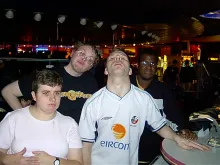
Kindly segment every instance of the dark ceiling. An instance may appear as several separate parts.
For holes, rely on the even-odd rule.
[[[123,1],[115,0],[109,1],[107,0],[103,1],[97,0],[87,1],[61,0],[63,1],[39,0],[34,0],[30,1],[24,0],[17,1],[13,0],[9,0],[3,3],[2,3],[0,8],[4,9],[5,8],[14,9],[18,12],[16,13],[39,11],[43,12],[48,15],[63,14],[69,15],[71,17],[84,17],[100,20],[114,22],[122,24],[143,23],[167,22],[172,21],[183,15],[191,17],[192,16],[197,16],[201,14],[206,13],[210,11],[216,10],[220,8],[220,0],[203,0],[205,1],[197,0],[151,0]]]
[[[174,29],[181,31],[181,25],[183,30],[189,27],[184,27],[187,21],[181,21],[195,17],[204,25],[204,35],[217,34],[220,26],[219,20],[208,20],[200,17],[198,15],[217,10],[220,8],[220,0],[214,0],[205,1],[197,0],[155,0],[123,1],[112,0],[112,1],[75,1],[73,0],[69,1],[65,0],[59,1],[34,0],[30,1],[24,0],[19,1],[9,0],[1,4],[0,9],[0,19],[3,25],[0,27],[3,38],[11,38],[7,37],[10,33],[12,38],[16,36],[29,34],[35,36],[43,36],[46,38],[52,38],[54,41],[56,37],[56,27],[57,17],[60,13],[68,16],[66,22],[60,26],[60,36],[67,36],[64,38],[68,38],[68,41],[73,40],[76,38],[82,40],[82,36],[90,36],[91,40],[98,36],[102,38],[106,36],[104,40],[112,40],[112,32],[110,27],[112,23],[118,23],[116,24],[131,26],[132,30],[126,30],[131,36],[137,32],[137,30],[142,30],[147,27],[151,27],[151,30],[161,34],[165,32],[158,32],[158,28],[164,27],[173,26],[178,24],[178,28]],[[7,20],[4,15],[5,11],[4,9],[15,9],[15,18],[12,20]],[[44,12],[41,23],[33,20],[33,12],[39,12]],[[89,23],[84,27],[79,24],[79,19],[83,17],[88,18]],[[98,29],[94,27],[94,21],[104,21],[104,24],[102,28]],[[158,24],[158,26],[152,26],[149,24]],[[162,35],[170,35],[168,32]],[[142,23],[142,27],[138,26]],[[170,31],[174,30],[170,27]]]

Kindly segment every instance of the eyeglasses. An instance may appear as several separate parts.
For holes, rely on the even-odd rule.
[[[147,66],[156,67],[157,65],[157,63],[155,62],[141,61],[141,65],[143,66]]]
[[[87,56],[85,55],[87,54],[82,51],[76,51],[77,56],[83,58],[81,59],[86,60],[86,62],[90,65],[92,65],[94,62],[95,61],[93,57],[91,56]]]

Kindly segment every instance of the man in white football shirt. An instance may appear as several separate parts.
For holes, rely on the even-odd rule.
[[[185,149],[189,149],[196,148],[204,151],[208,149],[207,147],[190,140],[187,140],[174,133],[170,128],[166,126],[166,119],[162,117],[157,109],[157,107],[152,98],[148,93],[136,87],[130,83],[130,79],[129,77],[132,73],[128,56],[122,51],[118,50],[114,50],[107,59],[105,74],[108,75],[107,86],[101,89],[97,92],[89,99],[85,102],[82,112],[79,125],[80,134],[83,141],[83,157],[85,165],[114,165],[118,164],[123,165],[138,165],[138,150],[139,140],[146,123],[152,131],[157,133],[162,137],[173,140],[181,147]],[[145,149],[149,151],[151,149]]]

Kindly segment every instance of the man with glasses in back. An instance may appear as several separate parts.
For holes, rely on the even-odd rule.
[[[75,47],[71,54],[71,58],[69,63],[65,66],[60,67],[55,69],[61,76],[63,79],[63,83],[61,103],[58,111],[64,115],[73,117],[77,123],[80,117],[82,107],[85,102],[87,98],[91,97],[93,93],[97,91],[98,89],[96,80],[90,72],[88,72],[98,61],[98,55],[95,47],[89,44],[82,44]],[[20,79],[8,85],[2,89],[2,95],[7,102],[11,107],[14,110],[22,108],[22,106],[18,99],[19,96],[23,96],[27,100],[32,99],[31,93],[31,89],[33,79],[31,75]]]
[[[189,139],[195,140],[197,137],[195,134],[187,129],[185,124],[183,114],[182,115],[180,109],[178,106],[175,98],[170,88],[158,80],[156,75],[157,69],[158,57],[156,51],[152,48],[148,49],[143,49],[140,53],[138,59],[138,75],[131,76],[131,83],[143,90],[147,91],[153,98],[159,109],[161,115],[167,118],[167,123],[174,131],[179,133],[183,137]],[[140,140],[139,155],[139,160],[144,162],[148,162],[153,160],[160,152],[160,146],[162,138],[156,134],[152,133],[146,126]],[[146,148],[150,148],[152,150],[147,155],[145,154]]]

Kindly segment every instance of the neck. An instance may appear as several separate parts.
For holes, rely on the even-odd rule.
[[[34,106],[30,106],[29,109],[30,112],[33,117],[39,120],[43,121],[47,121],[51,120],[56,116],[56,112],[48,114],[45,113],[41,110],[35,105]]]
[[[129,92],[131,85],[129,77],[123,78],[124,79],[120,78],[113,78],[113,80],[110,76],[109,78],[108,76],[107,85],[108,90],[114,93],[120,97],[123,97],[124,96]]]
[[[142,87],[140,88],[144,89],[148,88],[151,83],[153,79],[154,78],[147,80],[140,77],[142,76],[138,75],[136,77],[137,84],[141,87],[138,88]]]
[[[79,73],[75,71],[72,67],[70,63],[69,64],[64,67],[64,68],[68,74],[69,73],[71,76],[78,77],[80,76],[84,73]]]

